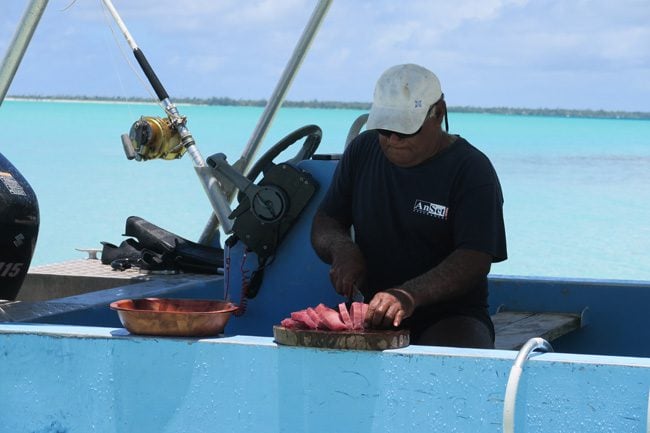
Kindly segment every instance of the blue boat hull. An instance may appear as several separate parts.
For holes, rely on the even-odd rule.
[[[0,381],[0,422],[3,431],[194,432],[220,431],[237,432],[396,432],[501,432],[506,383],[516,352],[414,346],[385,352],[343,351],[277,346],[271,338],[239,336],[201,340],[129,336],[122,329],[18,325],[0,325],[1,360],[4,373]],[[517,401],[515,423],[518,431],[553,432],[645,432],[650,381],[650,360],[644,358],[612,357],[549,353],[533,356],[525,365]]]
[[[1,431],[61,432],[65,431],[246,432],[396,432],[502,432],[506,386],[517,352],[416,346],[381,352],[332,350],[277,346],[271,337],[272,326],[293,310],[320,302],[334,303],[340,301],[329,285],[326,266],[319,262],[308,245],[309,227],[316,200],[285,239],[276,259],[268,268],[259,295],[250,301],[246,315],[229,320],[224,337],[207,339],[134,336],[125,331],[108,303],[120,298],[153,297],[212,299],[223,297],[227,288],[236,302],[239,287],[233,285],[242,275],[216,276],[200,280],[180,277],[169,283],[153,281],[43,302],[13,304],[0,311],[0,358]],[[553,279],[490,276],[490,309],[577,313],[583,315],[582,327],[552,342],[557,353],[535,354],[524,364],[516,400],[514,424],[517,432],[647,432],[650,379],[650,316],[645,311],[650,302],[650,282]],[[314,168],[315,160],[304,165],[325,183],[334,165]],[[241,260],[242,254],[233,248],[230,261]]]

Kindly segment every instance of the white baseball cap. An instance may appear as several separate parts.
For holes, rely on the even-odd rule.
[[[430,107],[442,97],[441,85],[435,74],[423,67],[413,64],[404,64],[391,67],[380,76],[375,87],[373,102],[366,125],[366,129],[384,129],[405,134],[411,134],[417,131],[422,125]]]

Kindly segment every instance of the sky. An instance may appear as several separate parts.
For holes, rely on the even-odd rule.
[[[418,63],[430,69],[439,77],[449,106],[585,109],[650,112],[650,0],[334,0],[286,98],[295,101],[371,101],[375,81],[388,67],[402,63]],[[228,97],[236,99],[269,99],[318,1],[309,0],[113,0],[114,5],[171,97]],[[142,82],[128,45],[98,0],[51,0],[9,91],[9,95],[145,97],[151,93],[149,86]],[[0,52],[5,53],[28,0],[4,0],[0,28]]]

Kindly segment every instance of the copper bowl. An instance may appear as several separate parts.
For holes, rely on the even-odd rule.
[[[116,301],[110,304],[110,308],[117,311],[120,320],[124,327],[132,334],[168,336],[214,336],[222,333],[232,313],[237,310],[237,306],[229,302],[218,300],[166,299],[158,298],[143,298],[141,299],[125,299]]]

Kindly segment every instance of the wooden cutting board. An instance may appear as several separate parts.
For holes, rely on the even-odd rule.
[[[290,329],[277,325],[273,329],[274,337],[276,342],[281,345],[336,349],[365,350],[381,350],[394,349],[409,346],[409,331],[405,330],[389,331],[391,330],[381,331],[339,332],[331,331],[309,330]]]

